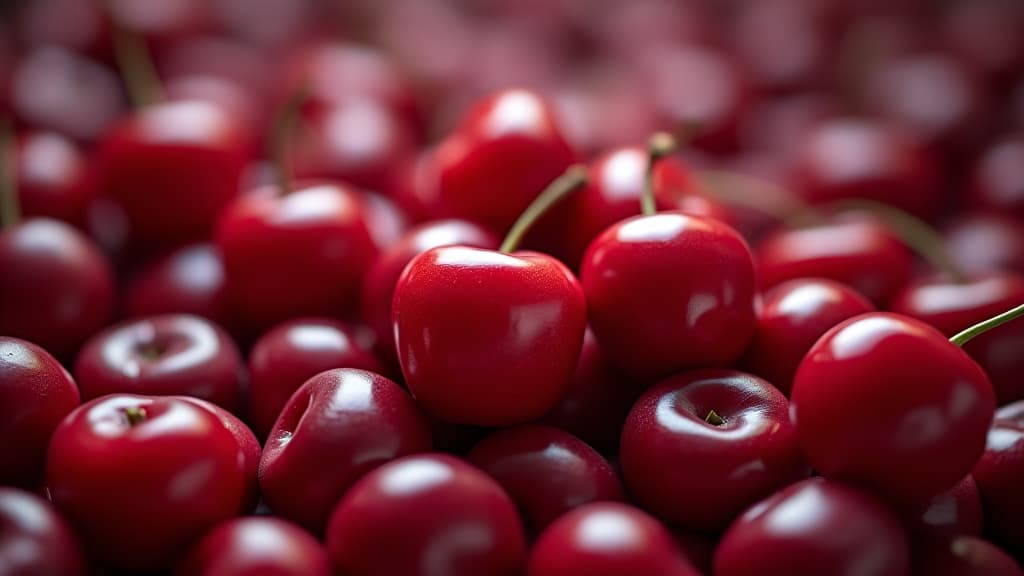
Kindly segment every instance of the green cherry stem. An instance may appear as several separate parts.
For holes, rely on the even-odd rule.
[[[143,36],[137,32],[129,29],[119,22],[116,13],[107,1],[107,12],[112,29],[112,42],[119,70],[132,104],[137,108],[142,108],[163,100],[163,89],[150,52]]]
[[[725,420],[714,410],[710,410],[705,418],[705,422],[714,426],[721,426],[725,424]]]
[[[523,239],[535,222],[553,206],[561,200],[587,183],[588,175],[585,166],[577,164],[569,167],[565,172],[550,183],[533,201],[519,217],[515,222],[504,239],[499,249],[502,253],[510,253],[517,250]]]
[[[1024,315],[1024,303],[1017,306],[998,315],[983,321],[964,330],[950,338],[950,342],[961,347],[975,337]]]
[[[293,175],[291,163],[290,151],[296,132],[300,128],[302,108],[309,99],[311,93],[308,86],[301,86],[292,93],[276,115],[267,145],[267,151],[273,163],[277,176],[280,194],[284,195],[290,193],[293,188]]]
[[[17,161],[14,136],[10,124],[3,120],[0,124],[0,229],[13,226],[21,220],[21,212],[17,189]]]
[[[792,227],[804,227],[824,222],[820,212],[783,187],[763,179],[734,172],[708,169],[694,172],[695,177],[701,186],[701,190],[713,199],[725,204],[750,208]]]
[[[146,411],[143,407],[135,406],[124,408],[124,414],[130,426],[133,427],[143,422],[147,419],[147,415]]]
[[[648,144],[648,160],[645,172],[644,187],[641,196],[641,213],[648,216],[657,213],[656,200],[654,190],[654,173],[656,166],[659,161],[675,152],[679,148],[678,138],[667,132],[657,132],[650,137]]]

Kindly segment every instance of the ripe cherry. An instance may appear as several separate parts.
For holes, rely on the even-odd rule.
[[[1024,474],[1024,422],[1000,419],[995,421],[989,431],[984,452],[974,467],[973,474],[983,503],[985,530],[989,536],[1015,554],[1024,553],[1024,522],[1019,511],[1024,509],[1024,495],[1019,489],[1019,480]]]
[[[10,487],[0,487],[0,558],[4,559],[0,564],[5,574],[13,576],[24,576],[41,575],[84,576],[88,573],[85,552],[82,548],[74,531],[67,521],[51,503],[34,494]]]
[[[224,327],[231,327],[225,295],[225,275],[221,256],[214,245],[203,243],[184,246],[148,263],[130,279],[124,291],[123,300],[124,314],[129,317],[139,317],[169,314],[190,314],[200,316]]]
[[[39,216],[60,220],[80,229],[86,229],[94,188],[93,175],[85,154],[72,140],[55,132],[38,131],[28,133],[19,138],[17,155],[16,186],[19,195],[22,212],[29,217]]]
[[[258,574],[265,574],[277,576],[331,576],[330,563],[324,548],[312,535],[294,524],[274,517],[243,517],[223,522],[210,530],[197,542],[193,545],[187,555],[178,565],[176,572],[179,576],[252,576]]]

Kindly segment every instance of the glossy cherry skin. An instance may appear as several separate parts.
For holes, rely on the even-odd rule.
[[[148,263],[130,280],[125,288],[122,302],[125,315],[131,317],[150,316],[164,314],[190,314],[204,317],[222,326],[230,326],[225,293],[225,274],[221,256],[214,245],[203,243],[184,246]]]
[[[633,407],[622,430],[620,458],[624,479],[631,495],[646,509],[671,524],[699,532],[720,533],[743,509],[780,488],[807,476],[810,472],[800,452],[794,427],[789,422],[787,401],[779,391],[762,379],[740,372],[720,369],[684,372],[666,379],[644,393]],[[725,422],[717,425],[706,420],[712,410]]]
[[[595,501],[618,501],[623,499],[622,483],[608,461],[581,440],[562,430],[544,425],[527,425],[495,432],[483,439],[467,454],[466,459],[498,481],[526,516],[528,528],[538,533],[563,514],[576,507]]]
[[[259,478],[264,501],[276,514],[296,522],[316,533],[322,533],[332,508],[351,485],[369,471],[395,458],[431,450],[430,427],[409,395],[395,383],[375,373],[353,369],[335,369],[318,374],[302,385],[288,401],[268,437],[260,463]]]
[[[490,250],[453,246],[433,248],[414,258],[405,269],[395,289],[392,318],[401,367],[410,391],[427,413],[447,422],[485,426],[503,426],[535,420],[552,408],[565,391],[579,355],[586,323],[586,302],[578,281],[564,265],[548,255],[532,252],[506,254]]]
[[[961,283],[944,278],[924,278],[911,283],[893,303],[891,310],[926,322],[950,337],[973,325],[1003,312],[1024,302],[1024,275],[996,272],[972,277]],[[962,347],[984,370],[992,383],[999,406],[1024,398],[1024,356],[1014,351],[1024,350],[1024,322],[1011,322],[976,337]]]
[[[236,200],[223,214],[217,234],[217,245],[223,257],[227,281],[227,293],[233,314],[246,329],[261,332],[287,319],[306,315],[342,316],[357,309],[359,282],[377,252],[366,222],[366,209],[362,197],[352,189],[339,184],[301,186],[282,196],[275,187],[262,188]]]
[[[1013,557],[1003,550],[991,543],[978,537],[969,535],[959,535],[954,537],[936,538],[915,547],[913,571],[914,576],[1024,576],[1024,572]]]
[[[115,286],[112,271],[104,257],[90,240],[67,224],[51,219],[28,219],[0,233],[0,334],[26,339],[39,345],[62,361],[70,360],[84,341],[107,324],[113,311]]]
[[[112,198],[122,209],[127,219],[130,237],[143,245],[163,247],[202,239],[209,235],[220,213],[240,192],[243,171],[248,161],[248,137],[239,120],[221,108],[203,101],[178,101],[163,103],[144,108],[115,125],[105,137],[99,153],[100,171],[100,193]]]
[[[496,249],[500,242],[496,235],[477,225],[465,220],[451,219],[427,222],[410,229],[392,246],[377,257],[366,273],[362,283],[360,312],[363,318],[378,335],[377,344],[385,358],[398,360],[391,323],[391,307],[396,286],[404,268],[417,255],[435,247],[450,245],[458,245]]]
[[[1024,223],[1003,214],[981,213],[970,213],[960,218],[955,219],[943,230],[948,252],[962,271],[968,274],[997,271],[1013,271],[1024,273]]]
[[[214,527],[195,543],[176,569],[178,576],[330,576],[331,570],[325,548],[310,534],[296,525],[278,518],[262,516],[255,516],[229,520]]]
[[[922,534],[951,536],[956,535],[980,536],[983,528],[983,513],[979,490],[973,476],[969,474],[951,489],[936,496],[922,513],[904,524],[913,537],[920,538]]]
[[[442,211],[445,216],[467,219],[488,227],[497,233],[504,233],[537,195],[575,160],[575,155],[561,134],[550,104],[538,94],[526,90],[512,89],[492,94],[476,102],[462,119],[456,130],[441,142],[434,153]]]
[[[384,465],[366,475],[348,491],[331,514],[326,543],[336,573],[357,576],[384,574],[426,576],[440,572],[452,576],[474,576],[482,574],[505,576],[520,574],[525,548],[523,530],[513,502],[497,483],[484,473],[463,461],[448,455],[426,454],[406,457]]]
[[[80,404],[79,392],[71,376],[58,361],[43,349],[29,342],[15,338],[0,336],[0,435],[17,440],[5,444],[0,452],[0,485],[36,489],[43,481],[47,448],[52,432],[66,415]]]
[[[981,157],[975,167],[969,197],[974,206],[1006,214],[1011,214],[1019,219],[1024,217],[1024,161],[1024,137],[1018,135],[997,141]]]
[[[582,263],[581,280],[588,304],[590,325],[603,350],[615,365],[635,377],[650,380],[687,368],[729,365],[737,359],[746,347],[754,331],[754,265],[748,246],[736,231],[717,220],[675,212],[664,212],[651,216],[638,216],[620,222],[602,232],[590,245]]]
[[[259,438],[265,438],[293,393],[308,380],[321,372],[336,368],[352,368],[381,373],[381,364],[373,354],[367,334],[357,328],[335,320],[326,318],[306,317],[285,322],[272,329],[259,338],[250,352],[248,363],[249,380],[248,419]]]
[[[995,415],[995,420],[1008,420],[1023,424],[1024,424],[1024,400],[1022,400],[1001,406],[997,409]]]
[[[850,215],[802,228],[783,229],[768,235],[757,245],[756,256],[759,282],[763,291],[788,280],[814,277],[834,280],[848,285],[879,306],[884,306],[909,282],[914,258],[908,248],[879,221],[866,216]]]
[[[569,511],[556,520],[539,536],[528,556],[526,576],[571,576],[581,574],[597,576],[627,576],[639,574],[654,576],[694,576],[699,573],[690,566],[685,557],[677,548],[668,530],[655,519],[644,512],[627,504],[614,502],[594,502]]]
[[[236,431],[229,428],[211,405],[184,397],[156,397],[118,394],[107,396],[82,405],[70,414],[54,432],[48,455],[47,479],[54,502],[76,527],[87,548],[103,564],[126,570],[144,571],[170,568],[194,539],[216,524],[246,511],[252,481],[246,447],[240,443]],[[138,414],[142,420],[132,425],[128,414]]]
[[[88,573],[84,552],[72,528],[51,503],[32,493],[5,486],[0,488],[0,569],[6,576],[34,576],[47,574],[73,576],[84,576]]]
[[[235,344],[224,330],[200,317],[182,314],[158,316],[126,321],[97,334],[85,344],[75,363],[74,372],[83,400],[91,400],[108,394],[123,393],[163,396],[186,395],[207,400],[237,414],[243,412],[243,361]]]
[[[985,436],[994,413],[995,400],[992,388],[982,369],[962,350],[929,325],[905,316],[889,313],[868,313],[849,319],[829,330],[810,350],[798,369],[793,385],[790,411],[805,455],[814,469],[824,476],[858,484],[909,508],[950,488],[968,474],[984,449]]]
[[[1024,494],[1020,489],[1020,479],[1024,473],[1024,422],[1007,420],[996,420],[989,431],[985,450],[972,472],[982,499],[986,534],[1015,554],[1024,553],[1024,519],[1019,512],[1024,509]]]
[[[722,538],[714,556],[714,575],[719,576],[787,576],[795,574],[826,574],[840,576],[904,576],[910,573],[910,553],[906,536],[896,517],[880,502],[868,494],[834,481],[812,478],[790,486],[751,507],[732,524]]]
[[[72,140],[55,132],[37,131],[22,135],[18,141],[17,155],[16,183],[22,214],[26,216],[47,217],[63,221],[80,229],[85,229],[94,188],[93,177],[86,156]]]
[[[875,310],[874,305],[852,288],[838,282],[825,279],[808,278],[786,281],[764,292],[757,314],[757,322],[754,335],[742,363],[747,370],[764,378],[788,396],[799,363],[817,339],[829,329],[842,321],[857,315]]]

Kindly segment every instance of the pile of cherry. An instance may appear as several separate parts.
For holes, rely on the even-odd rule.
[[[1015,1],[853,2],[807,0],[558,2],[295,2],[283,0],[33,0],[9,9],[0,28],[0,342],[0,574],[676,576],[697,575],[1020,576],[1024,549],[1024,318],[1024,211],[1024,4]]]

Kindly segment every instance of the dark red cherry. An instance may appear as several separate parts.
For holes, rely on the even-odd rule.
[[[1014,558],[994,544],[973,535],[959,535],[951,537],[936,538],[914,547],[913,572],[914,576],[1024,576],[1024,572]]]
[[[969,198],[973,206],[1015,216],[1019,219],[1024,217],[1024,137],[1014,135],[996,141],[982,155],[975,166],[969,191]]]
[[[203,317],[228,328],[231,324],[225,299],[225,276],[222,259],[215,246],[203,243],[184,246],[164,256],[149,262],[129,281],[124,291],[122,303],[125,315],[129,317],[140,317],[167,314],[191,314]]]
[[[331,576],[330,563],[324,548],[313,536],[298,526],[277,518],[256,516],[233,519],[220,524],[210,530],[197,542],[193,545],[187,555],[178,565],[176,574],[180,576],[253,576],[264,574],[271,576]]]
[[[969,474],[951,489],[936,496],[922,513],[908,522],[907,526],[914,538],[919,539],[923,534],[927,537],[938,535],[961,535],[981,536],[983,523],[982,505],[978,488],[973,476]]]
[[[86,228],[93,192],[93,177],[85,154],[72,140],[55,132],[35,131],[21,136],[18,142],[17,179],[16,186],[22,213],[28,217],[36,216],[57,219],[81,229]]]
[[[995,420],[1007,420],[1024,423],[1024,400],[1020,400],[1000,407],[996,411],[995,416]]]
[[[88,573],[85,553],[72,527],[51,503],[34,494],[10,487],[0,487],[0,558],[4,559],[0,565],[4,573],[10,576],[56,575],[67,576],[84,576]]]
[[[1024,494],[1020,489],[1020,479],[1024,474],[1024,422],[1009,420],[996,420],[988,432],[987,443],[984,452],[974,468],[973,473],[982,501],[986,534],[1015,554],[1024,553],[1024,520],[1019,511],[1024,509]]]

